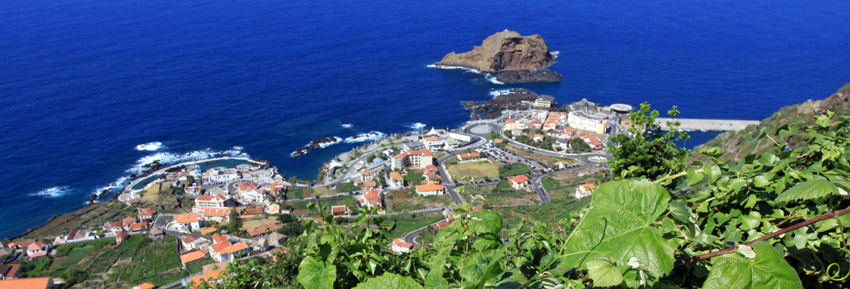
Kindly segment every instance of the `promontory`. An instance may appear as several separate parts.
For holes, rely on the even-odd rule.
[[[475,46],[472,51],[458,54],[453,52],[449,53],[439,62],[434,65],[441,68],[458,67],[477,70],[482,73],[494,75],[498,81],[506,83],[535,82],[557,82],[562,80],[561,75],[546,68],[556,61],[546,43],[539,34],[528,36],[523,36],[514,31],[505,30],[487,37],[480,46]]]

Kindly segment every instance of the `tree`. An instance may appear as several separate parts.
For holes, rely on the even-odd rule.
[[[580,153],[589,152],[591,151],[591,147],[583,139],[579,138],[575,138],[575,139],[570,140],[570,145],[572,149],[573,152]]]
[[[670,131],[662,132],[660,125],[655,122],[660,113],[656,110],[652,110],[649,104],[645,102],[640,105],[640,110],[631,113],[629,117],[632,123],[632,127],[628,129],[629,134],[618,134],[613,139],[614,144],[610,148],[613,159],[609,164],[613,176],[617,178],[644,177],[651,179],[655,179],[674,170],[681,170],[685,165],[690,153],[687,149],[677,147],[676,141],[683,141],[688,139],[687,133],[678,129],[679,123],[675,120],[667,123]],[[672,119],[680,113],[674,105],[668,114]]]
[[[505,136],[509,138],[512,138],[513,136],[513,135],[512,131],[508,130],[504,132]]]
[[[84,281],[89,278],[89,274],[81,269],[74,267],[67,269],[62,275],[63,280],[64,279],[65,283],[69,285],[73,285]]]
[[[375,154],[371,154],[373,155],[369,155],[367,158],[367,163],[372,163],[376,157]]]
[[[231,210],[229,214],[229,221],[227,225],[224,227],[232,234],[236,234],[241,231],[242,223],[242,221],[239,215],[237,214],[235,210]]]

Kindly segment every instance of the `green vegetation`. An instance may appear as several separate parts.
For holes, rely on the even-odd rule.
[[[638,111],[630,113],[629,117],[633,125],[628,131],[634,138],[626,134],[619,134],[613,138],[613,142],[619,145],[609,148],[614,159],[609,162],[612,175],[619,177],[646,177],[650,179],[654,179],[674,170],[678,171],[683,169],[691,153],[686,149],[677,147],[676,142],[682,142],[688,139],[687,133],[677,129],[678,122],[671,122],[667,125],[673,129],[661,134],[660,126],[655,122],[660,113],[656,110],[651,110],[650,104],[643,102]],[[667,114],[674,119],[679,113],[675,105]]]
[[[556,188],[560,186],[561,186],[560,182],[551,177],[546,177],[541,180],[544,189],[549,190]]]
[[[102,239],[100,240],[67,244],[60,246],[56,249],[55,257],[60,257],[67,256],[73,249],[78,248],[86,247],[90,248],[99,249],[105,246],[110,246],[115,245],[115,239]]]
[[[420,173],[411,172],[403,176],[404,179],[411,188],[417,185],[419,185],[423,183],[423,179],[424,179],[423,175]]]
[[[515,163],[511,164],[506,164],[500,167],[499,168],[499,177],[507,177],[511,176],[527,174],[531,173],[531,169],[527,165],[520,163]]]
[[[76,248],[72,251],[71,252],[62,264],[63,265],[65,266],[77,264],[79,262],[89,254],[95,248],[91,247],[84,247],[80,248]]]
[[[302,199],[304,196],[304,190],[301,188],[293,188],[295,189],[291,189],[287,190],[286,195],[287,199]]]
[[[582,139],[580,138],[570,139],[570,146],[571,152],[576,153],[583,153],[590,152],[592,149],[588,143]]]
[[[351,182],[347,182],[341,184],[336,187],[337,191],[342,192],[348,192],[359,191],[360,189],[360,187],[355,185]]]
[[[117,263],[110,270],[108,277],[109,281],[114,283],[120,281],[128,282],[131,284],[139,284],[150,280],[155,285],[159,286],[176,281],[189,275],[183,271],[166,274],[159,274],[170,269],[180,268],[182,266],[177,255],[177,241],[175,237],[170,236],[158,241],[153,241],[142,236],[132,236],[120,244],[118,248],[125,247],[126,251],[119,251],[124,253],[121,258],[132,257],[133,262],[127,263]]]
[[[573,203],[570,210],[555,214],[544,205],[510,211],[511,217],[489,210],[473,211],[469,204],[458,205],[452,213],[457,219],[434,236],[432,245],[399,256],[388,252],[389,234],[382,219],[363,216],[343,226],[329,222],[320,227],[309,224],[301,237],[292,244],[293,255],[301,257],[300,262],[263,264],[252,261],[231,263],[233,277],[221,287],[233,288],[261,282],[271,287],[300,285],[306,288],[460,288],[576,288],[599,287],[637,288],[818,288],[844,282],[850,277],[850,251],[847,240],[850,223],[850,200],[847,196],[850,184],[850,116],[828,112],[816,117],[815,124],[806,128],[802,146],[787,147],[789,137],[801,135],[794,126],[781,126],[776,129],[777,138],[769,137],[774,149],[761,154],[748,155],[735,162],[721,159],[724,151],[718,148],[704,149],[707,161],[691,160],[688,153],[653,136],[638,137],[627,145],[639,152],[656,147],[655,156],[667,161],[665,171],[646,167],[645,159],[617,159],[623,173],[613,174],[618,180],[600,184],[591,197]],[[518,214],[536,210],[540,216],[550,216],[552,223],[524,219]],[[617,158],[635,157],[631,153],[623,152]],[[327,208],[317,208],[322,215],[327,215]],[[503,226],[504,219],[511,221],[510,226]]]
[[[499,169],[497,165],[485,160],[481,160],[483,161],[468,162],[457,164],[447,166],[447,169],[452,177],[456,179],[469,178],[474,178],[477,180],[494,179],[499,177]]]
[[[385,223],[394,225],[389,233],[389,238],[392,239],[401,237],[405,233],[424,227],[441,220],[445,218],[440,214],[433,214],[429,215],[398,215],[385,217]]]

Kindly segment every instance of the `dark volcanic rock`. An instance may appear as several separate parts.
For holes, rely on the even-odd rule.
[[[476,70],[483,73],[496,75],[498,80],[507,83],[530,82],[552,82],[561,81],[561,76],[554,72],[549,71],[546,67],[555,62],[554,55],[550,52],[546,43],[540,35],[522,36],[518,32],[506,30],[490,36],[484,40],[480,46],[475,46],[472,51],[458,54],[453,52],[449,53],[439,62],[434,65],[438,67],[461,67]]]
[[[490,100],[477,102],[475,101],[467,101],[463,103],[464,107],[471,112],[471,119],[492,119],[500,117],[503,110],[514,110],[522,108],[526,106],[523,102],[534,102],[539,96],[530,90],[523,88],[516,88],[514,89],[510,89],[508,94],[500,95]]]
[[[558,82],[562,81],[562,76],[558,73],[544,68],[542,69],[516,70],[497,72],[496,77],[497,81],[505,83],[539,82]]]
[[[311,143],[304,147],[299,148],[292,152],[291,155],[293,157],[301,156],[312,150],[324,147],[333,144],[340,142],[342,140],[338,137],[321,137],[314,139]]]

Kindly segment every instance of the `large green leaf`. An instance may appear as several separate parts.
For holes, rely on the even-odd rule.
[[[299,267],[299,272],[297,278],[298,282],[307,289],[328,289],[332,288],[336,278],[336,267],[330,263],[326,265],[323,261],[316,259],[311,256],[309,256],[303,259]]]
[[[653,227],[653,223],[667,210],[670,197],[664,188],[648,181],[629,180],[604,183],[592,195],[592,207],[570,237],[566,246],[564,261],[565,265],[575,268],[587,268],[586,263],[592,260],[607,258],[619,265],[626,264],[633,257],[651,274],[662,277],[673,269],[674,247],[662,237],[661,231]]]
[[[728,254],[712,258],[711,261],[712,267],[709,275],[703,286],[704,289],[736,289],[779,288],[783,289],[794,288],[803,288],[798,275],[788,262],[766,242],[759,242],[751,245],[756,257],[751,259],[737,254]]]
[[[779,195],[775,200],[778,203],[782,204],[796,201],[807,200],[821,200],[827,197],[839,194],[836,186],[830,182],[824,179],[817,179],[804,182],[797,184]]]
[[[354,289],[386,289],[409,288],[414,289],[423,287],[412,278],[391,273],[387,273],[383,275],[375,278],[368,279],[366,282],[359,283]]]
[[[502,228],[502,221],[500,216],[496,212],[487,210],[480,211],[472,212],[471,227],[475,233],[480,234],[488,233],[497,234]]]
[[[623,282],[623,277],[622,273],[609,262],[605,260],[595,260],[587,262],[588,273],[588,277],[594,281],[593,283],[594,287],[609,287],[618,285]]]

